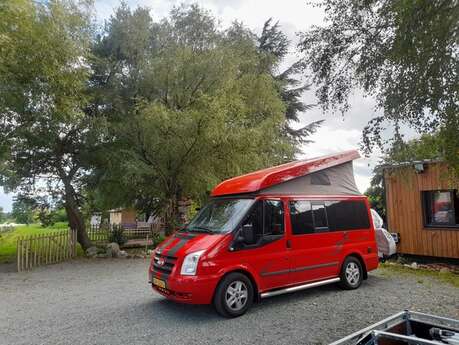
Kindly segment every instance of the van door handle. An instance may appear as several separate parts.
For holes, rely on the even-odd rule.
[[[349,239],[349,235],[348,232],[344,232],[344,240],[348,240]]]
[[[290,249],[291,247],[291,242],[292,241],[288,240],[286,242],[286,247]]]

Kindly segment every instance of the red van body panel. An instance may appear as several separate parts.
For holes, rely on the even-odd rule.
[[[285,231],[283,238],[257,248],[232,251],[233,233],[221,234],[206,234],[176,233],[165,240],[152,255],[152,259],[149,269],[150,282],[154,278],[160,279],[166,282],[166,289],[152,285],[154,290],[172,300],[195,304],[211,304],[217,286],[222,277],[230,272],[241,271],[247,274],[256,286],[257,292],[260,293],[274,289],[338,277],[345,258],[351,254],[361,260],[366,271],[377,269],[378,259],[374,228],[366,196],[297,196],[262,195],[255,199],[283,200]],[[288,203],[292,200],[325,200],[364,200],[367,208],[370,225],[369,229],[359,229],[347,231],[337,231],[299,235],[292,234]],[[182,276],[180,271],[185,255],[204,249],[206,251],[200,259],[196,275],[192,276]],[[173,267],[170,274],[165,274],[154,268],[155,257],[159,255],[167,260],[173,260]]]

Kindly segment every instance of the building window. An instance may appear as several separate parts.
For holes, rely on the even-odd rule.
[[[428,227],[455,227],[459,228],[459,198],[457,190],[438,190],[434,191],[422,191],[422,197],[424,205],[424,224]]]

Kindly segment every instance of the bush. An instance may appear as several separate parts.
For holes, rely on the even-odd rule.
[[[154,248],[160,244],[165,239],[162,235],[158,233],[154,233],[152,237],[153,243],[153,248]]]
[[[113,242],[118,243],[120,246],[126,243],[127,241],[127,239],[124,234],[124,230],[122,226],[113,226],[112,230],[109,232],[108,236],[108,240],[110,243]]]

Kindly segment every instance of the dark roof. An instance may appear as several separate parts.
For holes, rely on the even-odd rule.
[[[413,166],[416,164],[429,164],[440,163],[444,162],[443,160],[439,159],[426,159],[424,160],[417,160],[402,162],[385,164],[379,165],[378,169],[395,168]]]

